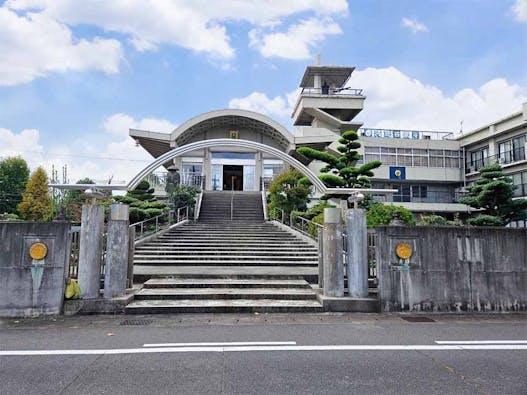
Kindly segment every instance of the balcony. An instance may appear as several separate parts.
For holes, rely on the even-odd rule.
[[[501,165],[506,165],[511,164],[517,162],[526,160],[526,154],[525,147],[520,147],[520,148],[509,151],[502,152],[496,155],[489,156],[479,159],[468,162],[465,169],[466,174],[478,172],[481,167],[491,164],[497,163]]]
[[[335,88],[323,87],[319,88],[309,87],[304,87],[299,95],[304,96],[336,96],[334,95],[343,96],[363,96],[363,89],[351,88]]]

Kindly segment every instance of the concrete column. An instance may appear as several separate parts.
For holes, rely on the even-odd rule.
[[[344,297],[344,292],[343,264],[342,259],[343,252],[342,249],[342,221],[340,208],[324,208],[324,215],[323,244],[323,295],[333,297]]]
[[[105,269],[104,294],[105,299],[124,295],[126,290],[126,283],[128,270],[129,234],[128,205],[118,204],[112,204],[110,207],[110,220],[108,221],[107,234],[106,264]]]
[[[99,297],[102,253],[104,225],[104,207],[93,204],[85,204],[82,208],[79,257],[78,279],[82,299],[91,299]]]
[[[263,161],[262,156],[263,156],[261,152],[257,152],[255,156],[255,190],[260,192],[261,188],[261,179],[263,175]]]
[[[212,190],[212,178],[211,157],[211,153],[210,151],[207,147],[204,151],[203,170],[203,174],[205,177],[205,190]]]
[[[319,228],[318,233],[318,284],[319,288],[323,288],[324,269],[323,268],[323,230]]]
[[[347,210],[346,216],[347,220],[347,262],[347,273],[349,296],[357,298],[364,298],[368,296],[368,263],[366,213],[364,209]]]

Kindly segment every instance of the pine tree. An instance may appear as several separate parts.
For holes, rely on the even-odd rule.
[[[362,157],[357,150],[361,146],[358,135],[355,131],[345,131],[341,136],[337,150],[343,155],[336,155],[323,151],[316,150],[308,147],[301,147],[297,149],[299,153],[311,159],[319,160],[327,164],[319,171],[322,173],[319,177],[327,187],[358,188],[367,188],[371,187],[371,183],[370,179],[374,174],[372,170],[381,166],[381,161],[373,161],[357,167],[356,164]]]
[[[22,202],[18,205],[18,209],[22,218],[27,220],[38,221],[47,221],[51,219],[52,211],[52,202],[49,194],[48,179],[46,172],[42,167],[38,167],[31,175],[24,192]]]
[[[470,219],[467,222],[472,225],[481,226],[504,226],[512,221],[527,219],[527,199],[513,199],[513,195],[515,187],[511,178],[504,175],[500,164],[492,164],[483,167],[479,170],[481,178],[468,188],[468,194],[459,201],[474,208],[483,209],[477,216]]]

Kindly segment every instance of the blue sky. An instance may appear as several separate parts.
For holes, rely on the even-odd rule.
[[[28,160],[32,168],[42,163],[47,169],[68,164],[71,180],[87,176],[99,179],[128,179],[148,161],[148,156],[127,137],[128,127],[167,131],[199,113],[220,108],[235,107],[261,111],[281,122],[294,133],[289,117],[304,67],[313,63],[314,54],[321,54],[323,64],[351,65],[357,68],[349,84],[354,87],[363,88],[368,99],[358,119],[371,127],[416,128],[457,131],[462,120],[466,131],[521,109],[521,104],[527,100],[527,0],[360,0],[292,0],[226,1],[84,0],[7,0],[0,5],[0,156],[20,155]],[[123,160],[102,160],[107,157]]]

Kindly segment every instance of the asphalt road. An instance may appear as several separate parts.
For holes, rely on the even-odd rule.
[[[409,322],[397,315],[326,314],[302,315],[261,314],[257,315],[91,316],[25,320],[0,319],[0,394],[218,394],[312,394],[527,394],[527,315],[430,316],[434,322]]]

